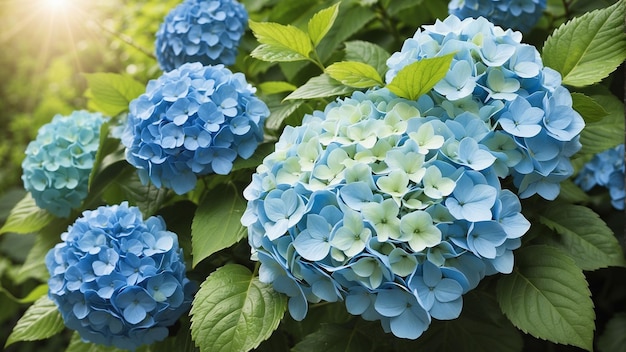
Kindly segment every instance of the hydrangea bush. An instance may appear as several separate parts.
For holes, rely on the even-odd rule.
[[[167,230],[163,218],[151,217],[144,221],[138,208],[123,204],[100,207],[92,211],[86,211],[61,236],[62,241],[47,253],[45,260],[50,276],[48,281],[50,297],[58,307],[66,326],[78,332],[83,340],[124,349],[134,350],[141,345],[163,340],[168,336],[168,327],[176,322],[181,315],[189,309],[195,290],[194,285],[186,276],[186,267],[176,234]]]
[[[524,199],[536,194],[553,201],[559,193],[559,183],[575,173],[569,158],[581,148],[579,136],[585,125],[583,118],[572,107],[572,99],[569,91],[561,85],[561,75],[550,67],[544,67],[538,51],[531,45],[521,43],[521,34],[495,26],[483,18],[461,20],[452,14],[444,20],[418,30],[413,37],[406,40],[401,51],[392,54],[387,63],[390,68],[385,77],[389,83],[402,68],[418,60],[454,54],[450,68],[445,77],[434,86],[432,94],[434,100],[440,100],[447,109],[447,114],[453,117],[468,111],[483,111],[483,116],[487,129],[498,131],[481,142],[488,148],[501,151],[497,166],[497,175],[503,177],[512,174],[520,196]]]
[[[0,315],[0,324],[12,326],[4,346],[19,351],[32,349],[29,341],[51,338],[49,346],[67,345],[67,351],[120,348],[143,351],[328,351],[443,351],[488,350],[514,352],[530,348],[608,352],[622,336],[625,256],[617,236],[623,214],[608,205],[607,192],[586,191],[596,181],[593,171],[623,199],[623,148],[624,112],[619,68],[626,59],[626,1],[601,2],[489,1],[452,2],[460,6],[509,12],[501,27],[485,13],[473,18],[448,13],[449,0],[423,1],[248,1],[239,4],[212,0],[183,3],[172,11],[165,3],[142,2],[140,12],[167,19],[159,31],[155,50],[143,48],[149,68],[118,57],[126,65],[118,72],[86,74],[88,90],[79,102],[112,117],[99,133],[77,133],[81,148],[57,147],[43,159],[25,159],[25,170],[59,169],[69,158],[51,159],[82,151],[88,139],[94,143],[85,197],[65,219],[47,215],[33,196],[15,191],[0,196],[14,206],[0,227],[0,253],[11,253],[10,258],[0,257],[0,304],[8,312]],[[139,41],[121,32],[116,37],[138,49],[154,41],[157,25]],[[543,16],[527,35],[513,30],[515,22],[531,25],[525,14]],[[23,182],[42,188],[44,178],[36,171]],[[40,197],[69,210],[61,197]],[[73,179],[50,175],[51,187]],[[222,60],[232,59],[238,39],[242,39],[234,65]],[[68,136],[71,127],[44,134]],[[14,311],[24,312],[21,319],[7,318]],[[44,150],[40,141],[28,151]]]
[[[145,93],[130,103],[130,113],[121,139],[126,149],[126,159],[137,168],[142,182],[151,182],[157,187],[169,188],[180,194],[188,192],[195,187],[198,175],[205,175],[211,173],[226,175],[231,171],[233,161],[237,158],[250,158],[263,138],[263,126],[269,111],[265,103],[255,96],[255,88],[248,84],[243,74],[233,73],[222,65],[204,66],[199,63],[188,63],[149,82]]]
[[[587,163],[584,166],[575,179],[576,183],[585,191],[589,191],[597,186],[607,188],[610,196],[612,206],[619,210],[624,210],[624,202],[626,197],[626,193],[624,185],[625,178],[624,157],[624,143],[612,148],[597,154]]]
[[[512,272],[513,250],[521,246],[520,238],[531,225],[522,215],[520,202],[514,193],[501,187],[494,165],[500,150],[493,151],[478,143],[489,135],[496,136],[483,122],[485,116],[467,111],[455,118],[447,117],[445,109],[426,95],[416,102],[398,98],[385,89],[364,93],[356,92],[351,97],[328,105],[323,112],[317,111],[305,117],[300,127],[286,128],[276,146],[276,151],[265,158],[244,194],[249,203],[242,221],[248,228],[248,240],[261,265],[259,271],[261,281],[273,283],[276,290],[290,296],[289,311],[296,320],[302,320],[307,312],[307,302],[344,301],[349,312],[369,320],[380,320],[384,328],[399,337],[416,339],[426,330],[432,318],[447,320],[457,318],[462,309],[462,294],[476,287],[485,275]]]
[[[58,217],[68,217],[72,209],[79,208],[88,193],[88,182],[100,141],[100,129],[106,119],[102,114],[83,111],[75,111],[67,116],[57,115],[53,117],[52,121],[39,129],[36,139],[29,144],[25,152],[26,156],[22,163],[24,188],[30,193],[39,207],[48,211]]]
[[[506,28],[510,28],[521,31],[525,33],[530,31],[540,18],[547,5],[547,0],[451,0],[448,6],[449,13],[462,19],[483,17],[487,19],[492,23]]]
[[[244,6],[235,0],[185,0],[168,13],[156,34],[156,40],[155,45],[158,62],[161,68],[167,72],[190,62],[199,62],[205,65],[223,64],[228,66],[234,64],[243,34],[247,27],[248,14]]]

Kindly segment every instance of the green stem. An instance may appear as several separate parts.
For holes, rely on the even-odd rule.
[[[309,57],[308,59],[322,70],[322,72],[325,72],[325,67],[322,63],[315,49],[312,53],[312,57]]]

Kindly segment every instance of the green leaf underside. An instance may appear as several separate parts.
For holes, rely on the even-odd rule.
[[[326,74],[322,74],[322,75],[311,78],[303,85],[287,96],[284,100],[299,99],[310,99],[328,97],[342,95],[346,95],[351,93],[356,89],[346,86],[335,80]]]
[[[36,204],[29,192],[23,199],[18,202],[10,212],[5,224],[0,229],[0,234],[9,232],[23,234],[35,232],[43,228],[56,218],[53,215],[44,210],[39,208]]]
[[[622,0],[610,7],[590,12],[573,19],[559,27],[545,42],[542,55],[545,65],[559,71],[563,77],[563,84],[579,87],[587,86],[598,82],[615,70],[626,58],[626,35],[624,31],[624,19],[626,7],[626,1]]]
[[[600,121],[601,119],[609,114],[605,109],[592,98],[582,93],[572,92],[571,94],[573,102],[573,107],[584,119],[586,123]]]
[[[48,338],[60,332],[65,327],[61,315],[58,311],[57,306],[45,295],[38,299],[34,304],[29,307],[17,323],[7,340],[5,347],[20,341],[34,341]]]
[[[444,78],[450,66],[454,54],[450,54],[443,56],[419,60],[402,68],[387,86],[389,90],[400,97],[412,100],[416,100],[422,95],[430,91],[440,80]]]
[[[359,331],[358,324],[352,328],[341,325],[331,324],[322,324],[319,330],[307,335],[290,350],[293,352],[362,352],[373,351],[374,345],[367,334],[367,331]]]
[[[234,187],[226,186],[214,188],[206,195],[196,211],[192,224],[192,248],[193,264],[194,268],[201,261],[212,254],[222,249],[229,247],[243,238],[246,234],[246,228],[242,226],[240,220],[246,207],[246,203]]]
[[[251,53],[252,56],[266,61],[295,61],[308,58],[313,48],[307,34],[298,28],[291,25],[285,25],[269,22],[261,22],[249,21],[250,27],[258,41],[262,44]],[[274,57],[272,60],[267,59]]]
[[[626,264],[620,245],[612,231],[597,214],[587,207],[568,204],[560,204],[556,206],[548,207],[539,217],[540,222],[556,232],[559,236],[548,242],[559,247],[571,256],[579,267],[584,270],[594,270],[610,266],[625,266]]]
[[[376,69],[368,64],[355,61],[345,61],[341,62],[337,62],[332,64],[326,68],[326,73],[332,78],[348,86],[358,88],[368,88],[383,85],[382,79]]]
[[[345,52],[346,54],[345,59],[348,61],[358,61],[375,67],[380,76],[384,78],[384,76],[388,68],[386,62],[390,55],[385,49],[376,44],[368,42],[355,40],[355,41],[345,42]]]
[[[84,75],[87,80],[90,91],[92,102],[98,107],[100,111],[109,116],[114,116],[124,111],[128,111],[129,103],[140,95],[145,92],[145,85],[133,79],[132,77],[120,74],[110,73],[93,73]]]
[[[269,106],[271,113],[266,121],[265,126],[266,129],[275,131],[280,128],[284,120],[297,110],[305,102],[302,100],[294,100],[292,101],[278,102],[278,105],[269,104]]]
[[[313,45],[317,46],[328,32],[333,25],[337,17],[340,2],[318,12],[312,16],[308,23],[308,34],[310,38],[313,43]]]
[[[231,351],[235,352],[251,350],[259,345],[263,340],[267,339],[278,326],[284,314],[287,304],[286,297],[274,291],[271,286],[260,282],[247,268],[237,264],[228,264],[214,271],[202,284],[194,299],[191,310],[191,335],[200,351],[223,352]]]
[[[447,321],[433,320],[427,331],[414,342],[407,346],[404,350],[439,352],[516,352],[522,349],[523,341],[520,333],[507,319],[500,311],[495,298],[483,291],[475,290],[463,296],[463,309],[459,318]]]
[[[581,269],[577,267],[572,259],[558,249],[543,245],[532,245],[515,251],[516,264],[511,274],[503,276],[499,279],[497,287],[497,299],[502,310],[512,323],[521,330],[536,337],[557,343],[573,345],[592,351],[595,314],[587,283]]]
[[[592,95],[592,98],[607,110],[610,114],[601,119],[601,121],[588,123],[581,133],[580,141],[582,145],[582,148],[578,154],[585,155],[592,155],[614,147],[624,142],[624,106],[622,102],[614,96],[604,95]]]

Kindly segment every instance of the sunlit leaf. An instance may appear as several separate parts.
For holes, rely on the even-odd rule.
[[[309,20],[308,25],[308,34],[312,42],[316,47],[328,32],[333,25],[337,16],[340,3],[339,2],[331,6],[318,12]]]
[[[93,73],[84,75],[87,80],[90,94],[91,102],[97,106],[102,113],[110,116],[114,116],[129,109],[129,103],[140,95],[145,92],[145,86],[131,77],[126,75],[111,73]]]
[[[564,24],[555,31],[546,41],[543,48],[542,57],[545,65],[559,71],[563,77],[563,84],[580,87],[594,84],[606,77],[618,67],[626,58],[626,38],[624,18],[626,14],[626,1],[622,0],[612,6],[587,13]]]
[[[35,232],[41,229],[55,219],[53,215],[44,210],[39,208],[30,194],[29,192],[25,197],[16,204],[11,211],[4,225],[0,229],[0,234],[10,232],[22,234]]]
[[[367,88],[384,85],[380,76],[375,68],[365,63],[353,61],[343,61],[334,63],[326,68],[326,73],[332,78],[348,86],[358,88]]]
[[[322,75],[311,78],[303,85],[287,96],[284,100],[299,99],[310,99],[342,95],[346,95],[356,90],[352,87],[349,87],[336,80],[333,79],[326,74],[322,74]]]
[[[424,59],[412,63],[402,68],[387,86],[389,90],[398,96],[412,100],[416,100],[422,95],[430,91],[440,80],[444,78],[448,71],[454,54],[449,54],[444,56]]]
[[[54,302],[49,299],[47,295],[40,298],[28,308],[24,314],[17,323],[7,340],[5,347],[19,341],[34,341],[48,338],[60,332],[65,326],[62,318]]]

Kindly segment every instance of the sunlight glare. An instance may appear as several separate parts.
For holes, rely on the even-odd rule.
[[[61,11],[65,10],[69,7],[70,3],[70,0],[42,0],[45,6],[52,10],[57,11]]]

